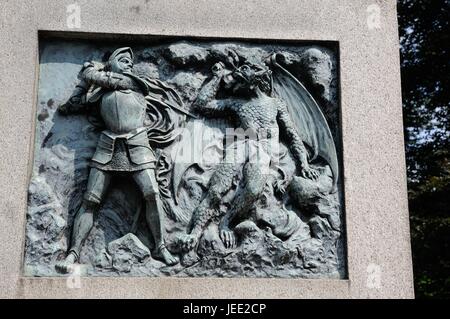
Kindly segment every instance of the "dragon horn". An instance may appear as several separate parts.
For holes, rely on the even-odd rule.
[[[228,60],[233,67],[236,68],[238,67],[240,60],[238,55],[234,50],[230,49],[228,51]]]

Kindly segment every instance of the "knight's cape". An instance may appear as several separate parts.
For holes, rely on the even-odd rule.
[[[180,97],[174,89],[159,80],[150,78],[146,76],[138,76],[131,73],[123,73],[134,79],[142,89],[146,102],[147,107],[146,112],[148,116],[150,125],[146,126],[150,143],[153,143],[160,146],[166,145],[174,140],[178,135],[180,131],[179,129],[186,116],[194,117],[186,110]],[[87,102],[91,104],[96,104],[100,99],[106,90],[98,86],[92,86],[87,94]],[[98,113],[98,108],[94,108],[89,115],[89,121],[94,125],[98,127],[104,127],[104,123]]]

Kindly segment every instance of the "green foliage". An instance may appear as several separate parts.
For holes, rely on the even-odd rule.
[[[450,86],[450,0],[398,0],[398,13],[401,53],[403,105],[409,198],[416,297],[421,298],[450,298],[450,141],[449,114],[450,96],[449,92]]]

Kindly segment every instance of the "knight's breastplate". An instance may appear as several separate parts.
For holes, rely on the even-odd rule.
[[[143,95],[130,90],[118,90],[114,91],[108,92],[103,95],[101,105],[101,115],[108,129],[115,133],[127,133],[133,130],[144,126],[146,103],[145,99]]]

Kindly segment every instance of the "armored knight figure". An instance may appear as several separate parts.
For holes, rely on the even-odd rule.
[[[56,265],[56,269],[63,273],[70,272],[72,265],[79,261],[82,245],[93,226],[95,214],[104,197],[113,175],[127,175],[132,177],[138,186],[144,197],[146,206],[145,216],[155,244],[153,256],[170,265],[176,264],[179,260],[169,252],[164,243],[163,211],[157,182],[155,176],[155,153],[149,142],[165,143],[173,138],[173,125],[163,122],[170,119],[169,112],[184,113],[180,107],[181,101],[177,93],[161,82],[147,77],[138,76],[133,73],[133,51],[128,47],[115,50],[105,65],[97,62],[86,62],[80,72],[81,80],[69,102],[59,107],[60,113],[65,114],[79,111],[84,108],[98,107],[98,115],[105,129],[101,133],[91,164],[87,187],[81,206],[75,217],[69,251],[65,259]]]
[[[182,240],[182,247],[188,251],[195,248],[207,224],[220,213],[219,205],[225,193],[230,190],[238,170],[242,169],[244,185],[240,192],[236,194],[225,216],[220,216],[219,235],[226,248],[236,247],[236,240],[232,227],[234,222],[249,212],[262,193],[268,181],[268,170],[271,163],[276,160],[276,149],[269,146],[277,143],[280,135],[284,137],[290,151],[297,164],[298,171],[303,178],[314,180],[319,176],[319,171],[309,164],[314,159],[316,143],[321,143],[322,150],[327,143],[331,145],[328,152],[335,152],[334,145],[328,126],[316,105],[311,106],[309,100],[305,103],[306,107],[317,107],[312,111],[299,114],[319,112],[322,117],[315,121],[306,118],[306,125],[310,127],[303,127],[303,131],[310,131],[302,135],[298,134],[298,123],[294,123],[289,108],[294,104],[304,103],[301,96],[295,96],[301,84],[296,82],[291,78],[285,83],[274,82],[271,69],[262,64],[245,63],[238,66],[239,59],[235,53],[231,60],[232,64],[229,71],[222,61],[214,65],[212,70],[213,76],[203,87],[193,105],[194,110],[205,115],[214,116],[224,116],[233,115],[236,120],[234,124],[245,130],[255,132],[256,140],[245,140],[246,154],[243,165],[236,164],[236,141],[226,148],[225,157],[211,177],[206,195],[193,213],[190,228]],[[311,122],[324,126],[322,135],[318,134],[314,139],[303,137],[312,133]],[[217,99],[219,89],[226,98]],[[273,65],[280,66],[275,59]],[[252,157],[252,151],[259,156]],[[285,87],[292,82],[293,87]],[[287,185],[278,185],[282,189]],[[309,150],[304,143],[308,142]],[[284,97],[283,92],[288,92]],[[281,88],[276,92],[272,91]]]

